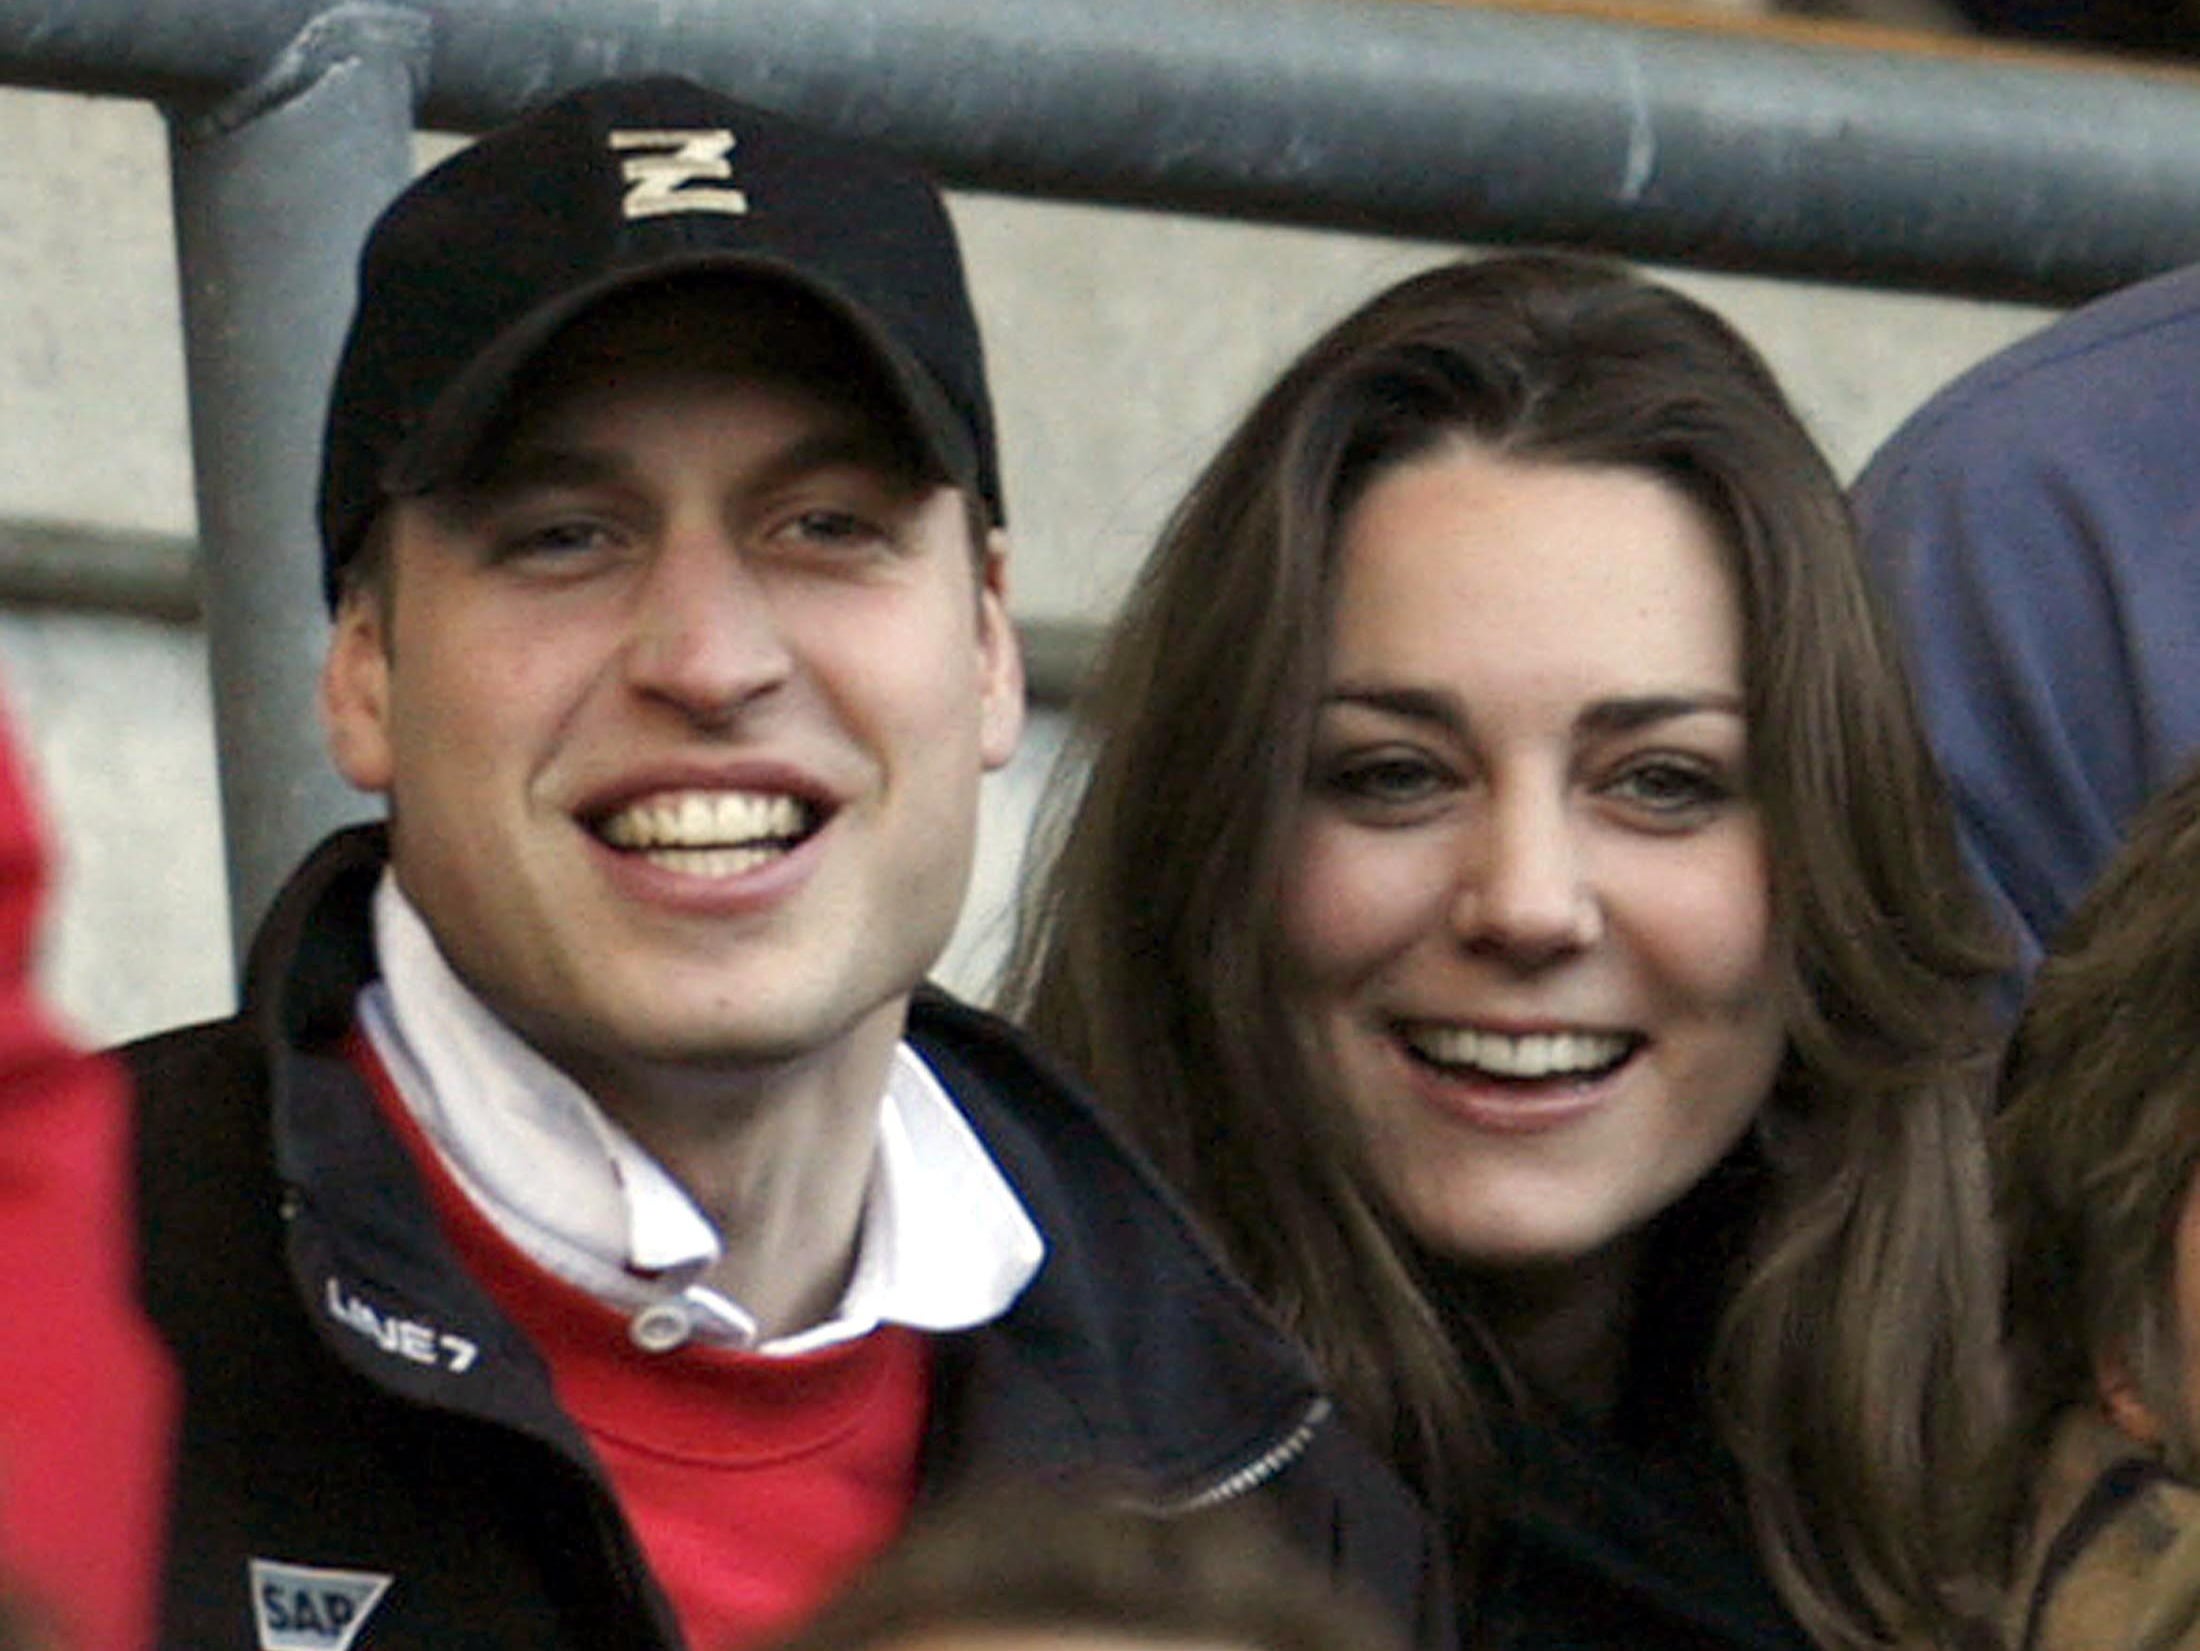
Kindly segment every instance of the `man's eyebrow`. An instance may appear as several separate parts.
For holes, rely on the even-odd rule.
[[[867,470],[898,486],[917,488],[926,477],[912,446],[862,419],[807,434],[765,456],[753,475],[758,485],[771,486],[811,473],[845,467]],[[616,484],[628,477],[633,467],[613,449],[521,441],[508,446],[491,465],[457,482],[452,491],[477,504],[538,488],[579,487]]]
[[[823,470],[850,467],[871,471],[887,481],[914,489],[927,480],[927,470],[915,440],[884,429],[871,420],[853,419],[816,431],[774,452],[759,469],[759,477],[765,484]]]
[[[520,443],[509,446],[491,463],[459,479],[453,491],[470,500],[483,501],[536,488],[606,484],[618,480],[626,467],[608,452],[572,447]]]

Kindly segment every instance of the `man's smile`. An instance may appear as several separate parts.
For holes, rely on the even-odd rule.
[[[794,849],[821,825],[821,810],[812,802],[781,792],[688,789],[648,795],[588,823],[594,835],[613,849],[634,853],[667,870],[703,877],[730,877],[749,872]]]

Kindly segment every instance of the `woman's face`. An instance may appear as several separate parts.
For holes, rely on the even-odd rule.
[[[1711,525],[1685,495],[1647,472],[1507,459],[1462,439],[1379,476],[1344,522],[1333,648],[1280,922],[1297,1014],[1310,1018],[1393,1210],[1431,1251],[1472,1266],[1565,1263],[1593,1255],[1671,1204],[1731,1148],[1767,1095],[1783,1052],[1763,824],[1749,786],[1740,607]]]

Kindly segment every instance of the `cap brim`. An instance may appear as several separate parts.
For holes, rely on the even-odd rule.
[[[393,450],[381,471],[381,486],[390,496],[415,496],[433,491],[464,475],[503,412],[515,382],[562,331],[611,298],[698,273],[770,279],[821,303],[834,319],[844,324],[882,368],[909,426],[944,477],[974,494],[982,490],[980,461],[969,432],[932,374],[861,306],[812,273],[765,256],[720,251],[677,256],[614,272],[561,294],[506,329],[447,384],[417,429]]]

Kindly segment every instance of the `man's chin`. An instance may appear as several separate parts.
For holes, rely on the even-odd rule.
[[[747,999],[736,1014],[714,1005],[684,1011],[660,1001],[646,1012],[604,1017],[582,1028],[567,1024],[528,1038],[537,1049],[611,1110],[612,1095],[718,1093],[793,1079],[804,1069],[885,1061],[902,1030],[909,992],[872,997],[862,1004]]]

